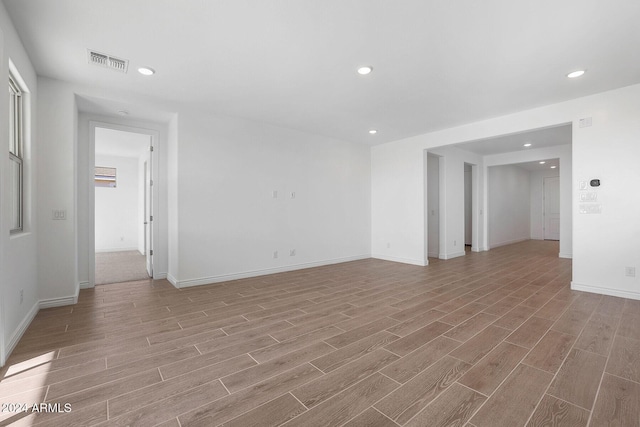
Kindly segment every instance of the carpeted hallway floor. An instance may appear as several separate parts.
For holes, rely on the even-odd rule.
[[[147,273],[145,256],[136,251],[124,251],[120,252],[112,252],[96,253],[95,285],[99,285],[124,282],[147,279],[149,278]]]

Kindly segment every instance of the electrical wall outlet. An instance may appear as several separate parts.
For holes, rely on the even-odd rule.
[[[20,304],[22,304],[24,299],[24,291],[22,290],[20,290]]]
[[[294,256],[296,255],[296,251],[295,249],[291,249],[290,252],[290,256]]]
[[[627,266],[626,268],[625,266],[625,276],[630,277],[635,277],[636,275],[635,267],[631,267]]]
[[[274,251],[273,254],[273,258],[276,259],[278,258],[278,251]]]
[[[66,210],[53,210],[52,213],[52,219],[55,220],[66,220]]]

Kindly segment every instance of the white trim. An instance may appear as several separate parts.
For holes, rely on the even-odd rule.
[[[560,252],[558,256],[559,256],[559,258],[573,259],[572,258],[572,254],[568,253],[564,253]]]
[[[631,299],[640,300],[640,292],[635,292],[605,288],[594,286],[581,284],[571,281],[571,289],[574,290],[587,292],[606,295],[618,297]]]
[[[40,309],[72,305],[77,303],[78,297],[72,297],[56,298],[45,300],[41,300],[35,303],[13,333],[10,338],[5,349],[5,352],[2,356],[5,363],[14,349],[38,313]],[[85,284],[89,282],[81,282]]]
[[[455,258],[463,256],[465,256],[465,251],[460,251],[462,252],[456,252],[449,254],[443,254],[439,255],[439,259],[446,260]]]
[[[438,258],[439,254],[440,253],[434,252],[428,252],[428,257],[433,258]]]
[[[39,304],[40,303],[36,302],[29,311],[25,317],[20,323],[16,329],[11,336],[8,342],[6,347],[6,351],[4,359],[6,361],[18,343],[37,314],[39,310]]]
[[[288,266],[249,271],[240,273],[236,273],[184,280],[177,280],[172,276],[168,274],[168,280],[177,288],[183,288],[223,282],[259,276],[277,273],[335,264],[372,258],[368,255],[357,256],[298,264]]]
[[[91,286],[89,282],[90,281],[81,281],[83,282],[79,282],[79,288],[82,289],[90,289],[95,287],[93,286]]]
[[[370,257],[377,259],[401,263],[414,265],[421,266],[428,266],[428,260],[424,260],[405,258],[390,256],[374,254]]]
[[[154,218],[151,229],[152,229],[151,250],[160,250],[160,247],[154,243],[160,238],[161,232],[159,226],[159,218],[161,214],[159,202],[160,198],[159,160],[160,138],[160,131],[150,128],[133,126],[105,121],[101,119],[88,119],[89,133],[89,161],[84,176],[87,181],[83,183],[82,178],[78,177],[78,185],[88,185],[88,222],[89,226],[88,243],[88,263],[89,283],[91,286],[95,285],[95,188],[94,180],[95,172],[95,132],[96,128],[103,128],[147,135],[151,138],[150,144],[153,148],[154,154],[151,158],[151,173],[154,184],[151,189],[152,193],[152,211]],[[138,250],[137,247],[129,250]]]
[[[154,271],[154,274],[152,278],[154,280],[162,280],[167,279],[168,275],[166,272],[159,273],[155,273]]]
[[[58,298],[53,298],[44,300],[40,300],[39,305],[40,309],[72,305],[76,304],[78,300],[78,295]]]
[[[109,248],[105,249],[95,250],[95,253],[103,253],[122,252],[127,251],[127,252],[131,251],[135,251],[141,254],[141,255],[145,255],[141,253],[140,253],[137,246],[136,247],[126,248]]]
[[[171,274],[167,273],[167,279],[174,287],[179,288],[177,279],[173,276]]]

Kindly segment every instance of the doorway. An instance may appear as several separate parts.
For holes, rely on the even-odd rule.
[[[89,255],[94,264],[90,268],[90,283],[96,285],[143,280],[153,277],[153,197],[152,162],[154,135],[149,131],[128,129],[121,126],[111,126],[92,123],[91,130],[94,143],[93,163],[94,176],[92,188],[93,198],[93,243],[90,247],[94,253]]]
[[[560,240],[560,181],[559,177],[545,177],[543,183],[543,202],[544,210],[543,214],[544,220],[544,240]]]

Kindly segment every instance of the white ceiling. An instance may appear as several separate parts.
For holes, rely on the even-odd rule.
[[[95,130],[95,151],[96,155],[100,155],[138,158],[148,150],[150,145],[150,136],[136,133],[97,127]]]
[[[476,0],[436,1],[414,0],[391,1],[379,0],[191,0],[169,1],[145,0],[3,0],[39,75],[105,88],[120,88],[143,96],[193,105],[216,113],[242,117],[351,141],[375,144],[562,101],[640,82],[640,0],[540,0],[536,1]],[[87,48],[130,60],[129,73],[123,74],[87,64]],[[157,69],[157,74],[147,79],[134,71],[143,64]],[[375,71],[364,78],[355,73],[357,66],[370,63]],[[564,75],[581,67],[589,70],[581,79],[569,80]],[[369,128],[378,128],[378,135],[368,135]]]
[[[562,145],[567,145],[572,143],[572,125],[566,125],[542,129],[528,131],[514,134],[504,135],[499,137],[479,140],[458,144],[456,146],[462,149],[484,156],[516,151],[530,150],[540,148]],[[531,147],[524,147],[524,143],[530,143]]]
[[[525,169],[529,171],[536,171],[548,169],[552,166],[556,166],[555,170],[557,170],[559,174],[559,161],[558,157],[553,159],[543,159],[539,161],[534,161],[522,163],[513,164],[513,166],[517,166]],[[544,161],[544,164],[540,164],[540,161]]]

